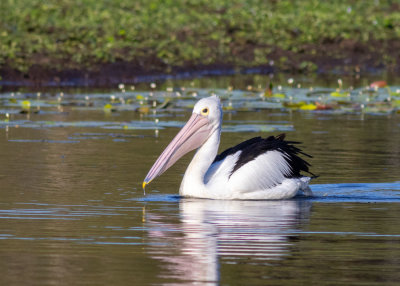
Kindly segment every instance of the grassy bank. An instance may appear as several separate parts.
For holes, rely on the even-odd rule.
[[[35,68],[58,71],[74,69],[91,71],[123,63],[140,72],[167,71],[179,67],[187,68],[219,65],[236,67],[269,65],[273,62],[275,67],[282,69],[315,70],[325,65],[376,66],[396,66],[400,53],[400,5],[395,1],[384,0],[366,1],[272,0],[268,1],[262,0],[117,0],[2,0],[0,24],[0,69],[17,71],[29,75]]]

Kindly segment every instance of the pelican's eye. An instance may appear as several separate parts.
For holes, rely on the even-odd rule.
[[[201,111],[201,115],[206,116],[209,114],[209,109],[207,108],[203,108]]]

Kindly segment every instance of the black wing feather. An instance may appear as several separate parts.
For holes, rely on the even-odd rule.
[[[227,156],[232,155],[241,150],[241,152],[230,175],[247,163],[253,160],[259,156],[269,151],[278,151],[285,155],[284,157],[291,169],[291,173],[285,177],[301,177],[300,171],[303,171],[308,173],[315,177],[315,175],[309,171],[309,166],[312,166],[306,161],[297,155],[301,154],[310,158],[313,157],[303,152],[293,144],[300,144],[300,142],[290,141],[285,141],[285,134],[281,134],[277,136],[270,136],[266,138],[255,137],[226,150],[220,154],[216,156],[213,163],[220,161],[226,158]]]

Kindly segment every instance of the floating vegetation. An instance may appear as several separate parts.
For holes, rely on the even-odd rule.
[[[281,86],[273,87],[271,83],[266,87],[247,86],[246,90],[235,90],[230,86],[225,89],[209,89],[192,87],[186,88],[167,88],[165,92],[157,89],[157,84],[151,84],[149,91],[136,91],[134,87],[126,89],[122,83],[113,94],[107,93],[76,94],[72,93],[6,93],[0,94],[0,128],[27,128],[38,129],[61,128],[93,128],[113,130],[154,130],[157,137],[159,130],[172,127],[179,128],[183,126],[186,117],[184,113],[190,111],[199,98],[215,95],[220,97],[226,114],[241,112],[280,113],[297,112],[337,114],[368,114],[375,115],[400,114],[400,87],[387,85],[385,81],[376,81],[365,87],[359,88],[344,88],[340,78],[338,82],[338,88],[302,87],[289,78],[287,87]],[[260,121],[254,122],[225,120],[222,132],[254,132],[293,131],[294,127],[288,122],[280,122]],[[73,135],[66,140],[99,139],[103,137],[97,135],[77,136]],[[120,115],[131,113],[134,120],[118,120]],[[79,114],[79,120],[70,117],[70,113]],[[125,142],[127,138],[113,138],[117,141]],[[96,120],[81,120],[94,117]]]
[[[381,112],[390,112],[399,107],[400,91],[399,87],[376,88],[376,84],[371,87],[343,90],[320,88],[290,88],[280,87],[271,90],[271,94],[267,96],[265,90],[253,88],[249,91],[222,89],[207,89],[193,88],[182,90],[178,92],[149,91],[145,92],[126,91],[112,95],[106,94],[63,94],[60,100],[54,100],[54,95],[42,94],[40,99],[30,100],[31,94],[20,94],[16,96],[12,93],[0,95],[0,105],[4,108],[0,110],[0,114],[6,112],[11,114],[23,110],[30,112],[35,108],[46,111],[61,107],[68,107],[72,110],[113,112],[132,111],[144,113],[149,113],[153,111],[162,112],[167,111],[171,112],[191,109],[199,98],[217,94],[221,99],[225,110],[236,111],[251,111],[267,109],[298,110],[304,110],[311,111],[315,110],[340,109],[345,108],[346,112],[352,111],[359,112],[363,107],[386,104]]]

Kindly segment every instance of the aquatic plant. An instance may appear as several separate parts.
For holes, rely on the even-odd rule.
[[[109,63],[127,63],[138,70],[155,71],[168,71],[173,67],[188,67],[212,65],[250,66],[267,65],[283,69],[313,71],[318,68],[315,61],[319,58],[343,60],[348,55],[366,54],[370,64],[374,61],[378,64],[396,66],[398,49],[389,43],[396,42],[400,35],[400,10],[395,2],[387,0],[376,1],[367,4],[361,1],[282,0],[278,1],[206,0],[202,1],[184,0],[173,1],[155,0],[119,0],[115,1],[97,0],[83,0],[78,2],[71,0],[54,1],[28,0],[2,0],[0,26],[0,68],[10,68],[27,73],[33,66],[58,70],[71,69],[85,69],[92,70]]]

